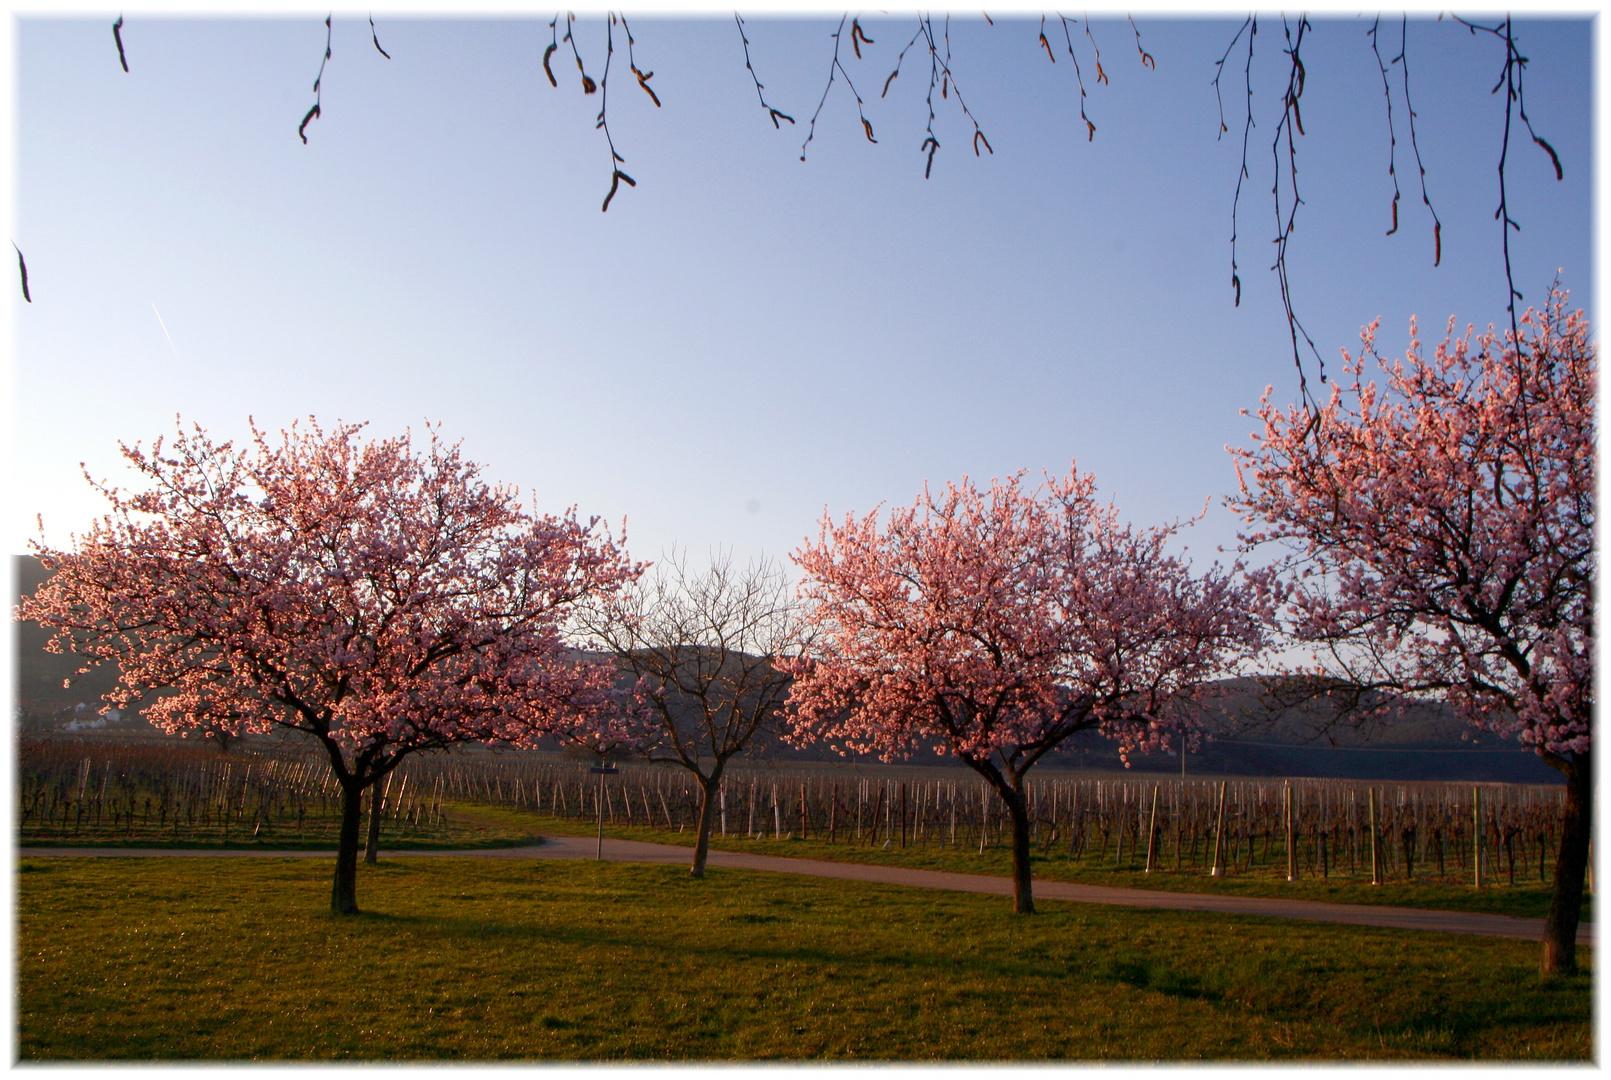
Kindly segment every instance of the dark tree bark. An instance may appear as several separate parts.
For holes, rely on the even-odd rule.
[[[355,777],[345,776],[340,778],[342,789],[342,815],[339,836],[337,861],[331,903],[332,915],[356,915],[359,911],[356,901],[356,879],[363,786]]]
[[[1563,814],[1563,830],[1555,871],[1555,886],[1546,920],[1542,945],[1541,970],[1543,974],[1571,974],[1577,972],[1576,945],[1587,866],[1592,812],[1592,760],[1589,754],[1572,754],[1562,757],[1546,754],[1546,761],[1564,773],[1567,779],[1567,796]]]
[[[1012,876],[1015,914],[1034,915],[1030,834],[1030,821],[1027,806],[1027,797],[1023,790],[1024,769],[1014,769],[1011,765],[999,767],[992,761],[973,758],[958,753],[959,759],[983,777],[1000,798],[1006,808],[1012,831]]]
[[[709,778],[701,778],[701,802],[696,845],[690,875],[695,878],[703,878],[708,857],[710,837],[715,815],[721,776],[719,771]]]
[[[1012,849],[1014,901],[1014,913],[1027,915],[1035,913],[1032,895],[1030,827],[1026,796],[1011,786],[1000,792],[1007,809],[1012,828]]]

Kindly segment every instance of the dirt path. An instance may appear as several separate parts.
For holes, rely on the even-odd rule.
[[[1157,891],[1087,885],[1037,879],[1033,886],[1036,898],[1158,909],[1261,916],[1387,928],[1437,931],[1534,940],[1542,937],[1543,920],[1500,915],[1310,901]],[[998,895],[1012,895],[1010,878],[855,863],[834,862],[711,850],[707,862],[711,866]],[[31,847],[17,849],[18,857],[333,857],[332,851]],[[593,859],[598,841],[589,837],[556,836],[532,846],[463,850],[382,852],[385,858],[471,857],[517,859]],[[692,859],[690,848],[605,838],[604,859],[614,861],[686,864]],[[1594,925],[1581,923],[1577,940],[1584,945],[1594,945]]]

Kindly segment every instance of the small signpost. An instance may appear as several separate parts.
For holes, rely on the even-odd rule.
[[[590,767],[590,771],[599,776],[599,783],[597,800],[598,822],[597,845],[596,858],[602,861],[602,835],[604,812],[604,785],[606,776],[617,774],[619,770],[615,764],[606,761],[602,761]]]

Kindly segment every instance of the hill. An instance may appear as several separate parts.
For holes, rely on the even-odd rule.
[[[1331,725],[1325,711],[1307,707],[1274,712],[1265,705],[1251,679],[1217,683],[1203,720],[1209,739],[1185,761],[1187,775],[1300,776],[1358,779],[1557,783],[1560,775],[1513,742],[1476,732],[1438,703],[1419,704],[1360,727]],[[16,712],[24,729],[43,730],[94,727],[151,731],[137,716],[116,717],[108,724],[97,720],[102,697],[116,682],[116,669],[104,666],[74,678],[78,657],[47,652],[48,633],[32,621],[21,621],[16,636]],[[1117,770],[1124,768],[1113,745],[1094,733],[1082,733],[1044,760],[1046,768]],[[846,760],[826,747],[793,748],[774,735],[761,741],[749,757],[784,762],[837,762]],[[48,575],[35,557],[18,555],[14,558],[19,594],[30,594]],[[1179,773],[1182,760],[1175,754],[1138,755],[1130,764],[1133,771]],[[952,759],[921,755],[913,763],[951,765]]]
[[[17,622],[15,638],[16,712],[24,728],[60,728],[70,724],[105,726],[96,716],[103,704],[102,696],[116,686],[116,668],[104,665],[80,676],[74,674],[81,665],[81,658],[72,654],[54,654],[45,649],[50,633],[30,619]],[[49,576],[37,558],[30,556],[15,556],[13,562],[19,597],[29,595]]]

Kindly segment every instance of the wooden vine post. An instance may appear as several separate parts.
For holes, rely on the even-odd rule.
[[[1482,887],[1482,835],[1480,815],[1480,789],[1473,785],[1473,803],[1472,810],[1473,832],[1473,850],[1474,886],[1479,889]]]
[[[989,811],[989,793],[988,789],[981,788],[981,828],[979,850],[979,854],[983,855],[986,846],[988,831]]]
[[[946,802],[950,807],[950,846],[957,847],[957,785],[951,783],[946,789]]]
[[[612,774],[618,771],[614,765],[606,761],[601,761],[597,764],[591,766],[589,770],[598,775],[597,820],[597,840],[596,859],[602,860],[602,845],[603,835],[605,779],[607,775]]]
[[[903,850],[907,845],[907,817],[908,813],[907,800],[907,783],[903,781],[900,785],[900,845]]]
[[[887,805],[884,810],[885,839],[890,846],[897,842],[897,814],[903,809],[898,805],[903,785],[896,781],[890,780],[886,782],[888,793]]]
[[[1151,874],[1154,865],[1159,787],[1155,783],[1152,795],[1145,869],[1144,873]]]
[[[1379,843],[1377,813],[1377,803],[1376,790],[1373,786],[1368,792],[1368,835],[1370,850],[1372,885],[1381,885],[1378,859]]]
[[[1225,810],[1227,787],[1227,782],[1222,781],[1220,787],[1212,869],[1211,876],[1219,878],[1224,876],[1224,868],[1222,864],[1224,814]]]
[[[1117,837],[1116,849],[1115,868],[1122,867],[1123,861],[1127,802],[1121,800],[1117,806],[1117,817],[1114,830]]]
[[[1291,882],[1296,880],[1296,863],[1294,837],[1293,790],[1289,780],[1285,785],[1284,793],[1285,813],[1285,840],[1287,871],[1286,880]]]

